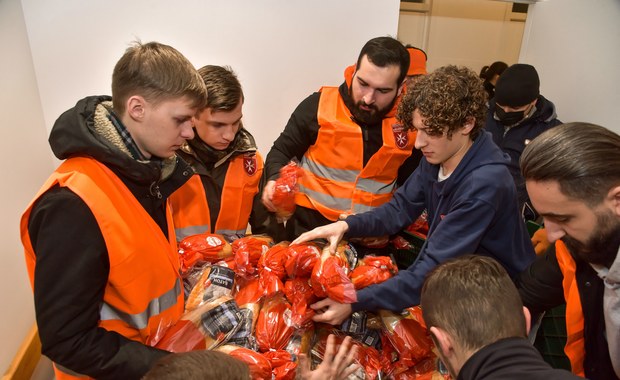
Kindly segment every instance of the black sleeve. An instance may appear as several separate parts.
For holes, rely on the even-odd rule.
[[[267,180],[274,180],[278,177],[280,168],[285,165],[293,158],[300,160],[311,145],[315,143],[317,138],[319,127],[317,117],[318,105],[320,94],[318,92],[311,95],[301,102],[292,114],[284,130],[276,140],[270,150],[266,158],[265,165],[265,169]]]
[[[170,353],[149,347],[98,327],[99,314],[110,269],[106,245],[93,214],[85,203],[69,189],[56,187],[49,190],[34,206],[30,218],[28,228],[36,258],[34,278],[34,297],[37,323],[42,344],[42,353],[61,366],[98,379],[139,379],[151,366],[155,360]]]
[[[562,286],[563,276],[556,258],[555,245],[551,244],[547,251],[542,255],[538,256],[533,263],[520,274],[517,277],[515,281],[524,305],[533,313],[539,313],[560,305],[565,303],[564,295]]]
[[[400,167],[398,171],[397,184],[400,188],[404,183],[418,166],[420,162],[423,155],[420,150],[414,148],[411,154],[403,163]]]
[[[255,196],[253,200],[253,205],[249,221],[250,227],[251,225],[252,234],[266,234],[274,239],[275,242],[286,240],[286,235],[285,228],[283,223],[278,223],[275,213],[269,212],[263,204],[261,199],[262,197],[262,189],[265,187],[266,179],[264,171],[259,184],[259,191]]]

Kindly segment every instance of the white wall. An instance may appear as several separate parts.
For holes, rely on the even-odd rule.
[[[0,347],[0,373],[3,373],[15,354],[19,345],[35,321],[31,290],[28,282],[19,234],[19,219],[27,204],[53,168],[52,157],[47,141],[47,134],[43,122],[43,117],[21,5],[18,0],[0,0],[0,49],[3,57],[0,62],[0,150],[3,155],[0,165],[3,181],[0,191],[2,202],[0,225],[0,303],[2,310],[0,314],[0,336],[2,340]]]
[[[5,159],[1,163],[5,179],[0,191],[3,201],[1,228],[3,252],[0,256],[0,303],[4,312],[0,316],[0,372],[5,370],[34,320],[31,293],[27,279],[18,228],[20,214],[57,163],[52,157],[46,139],[55,119],[81,97],[94,94],[108,94],[113,66],[131,41],[138,38],[145,42],[155,40],[172,45],[183,53],[197,66],[208,64],[230,65],[236,70],[244,87],[246,98],[244,123],[255,135],[261,151],[266,153],[299,102],[322,85],[338,85],[343,81],[343,69],[354,62],[361,47],[371,37],[397,34],[399,0],[317,0],[313,1],[299,0],[190,0],[179,2],[159,0],[92,0],[0,0],[0,48],[3,58],[0,62],[0,127],[3,137],[1,144]]]
[[[361,47],[370,38],[382,35],[396,36],[399,4],[397,0],[382,1],[366,0],[313,1],[299,0],[227,0],[191,0],[178,2],[139,0],[132,1],[22,0],[41,96],[46,127],[50,128],[55,118],[82,96],[109,92],[111,72],[114,64],[131,41],[137,37],[144,41],[156,40],[175,46],[198,67],[207,64],[230,65],[237,72],[245,91],[244,123],[256,137],[261,151],[266,153],[283,128],[291,113],[299,102],[322,85],[340,85],[344,68],[354,62]]]
[[[620,105],[620,71],[618,67],[620,60],[620,22],[620,0],[547,0],[530,6],[519,62],[533,64],[538,70],[541,80],[541,93],[554,102],[558,110],[558,116],[563,122],[584,121],[595,123],[620,133],[620,119],[618,112]]]

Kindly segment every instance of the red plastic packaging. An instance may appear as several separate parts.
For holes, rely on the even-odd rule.
[[[230,244],[226,241],[222,235],[214,234],[205,233],[188,236],[179,243],[179,256],[181,271],[182,275],[195,266],[207,262],[216,262],[224,259],[232,255],[232,249]]]
[[[320,259],[321,253],[321,249],[317,244],[310,242],[288,246],[288,257],[285,264],[286,272],[290,278],[303,277],[308,277],[310,276],[315,265]]]
[[[285,298],[283,294],[278,293],[265,299],[259,314],[255,330],[255,336],[257,340],[259,351],[264,352],[271,350],[279,350],[284,348],[293,334],[294,330],[291,321],[291,306]]]
[[[292,355],[286,351],[282,350],[264,352],[264,356],[270,361],[272,368],[273,380],[294,380],[296,375],[297,363],[293,361]]]
[[[407,313],[404,315],[400,314],[396,314],[386,310],[380,310],[379,314],[384,324],[387,335],[392,344],[399,354],[400,361],[404,363],[407,367],[411,367],[422,360],[431,356],[433,344],[424,326],[420,323],[416,314]]]
[[[422,239],[426,239],[427,235],[428,235],[429,227],[427,219],[429,215],[425,209],[424,211],[411,225],[406,228],[406,231],[416,235],[422,238]]]
[[[284,286],[282,280],[286,277],[285,264],[287,258],[288,246],[289,242],[281,242],[267,250],[261,257],[258,263],[260,283],[266,295],[271,295],[283,290]]]
[[[264,235],[251,235],[235,240],[231,245],[235,263],[236,263],[236,273],[242,276],[246,276],[251,275],[257,272],[257,265],[260,258],[273,244],[273,239]]]
[[[236,332],[242,321],[242,316],[234,299],[230,296],[224,296],[203,304],[194,310],[184,313],[181,318],[177,323],[166,330],[161,340],[156,343],[156,347],[173,352],[183,352],[201,349],[211,349],[223,343]],[[225,314],[226,318],[220,317]]]
[[[231,345],[221,345],[217,350],[228,354],[248,364],[250,371],[251,378],[254,380],[272,380],[272,369],[269,360],[262,354],[243,347]]]
[[[352,271],[350,276],[356,290],[358,290],[373,284],[381,283],[395,275],[398,271],[398,269],[389,256],[366,256],[360,260],[357,267]]]
[[[327,245],[321,254],[320,260],[316,263],[311,276],[311,285],[315,294],[321,298],[328,297],[340,303],[353,303],[357,301],[357,298],[353,284],[347,275],[348,269],[348,263],[346,257],[344,257],[344,249],[339,246],[336,254],[332,255],[329,251],[329,247]]]
[[[284,286],[284,293],[291,304],[291,311],[292,309],[291,320],[292,324],[297,328],[307,325],[311,320],[315,313],[314,310],[309,307],[309,305],[319,300],[314,294],[310,285],[308,278],[295,278],[287,281]]]
[[[298,166],[296,162],[292,161],[280,169],[280,175],[278,179],[276,179],[272,202],[276,210],[276,214],[279,220],[284,221],[288,220],[294,212],[296,207],[295,200],[295,195],[297,191],[297,179],[303,175],[303,170]]]

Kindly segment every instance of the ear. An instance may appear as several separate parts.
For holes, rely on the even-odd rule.
[[[146,107],[147,101],[141,96],[135,95],[128,98],[126,104],[126,112],[133,120],[140,121],[144,118],[145,114]]]
[[[470,116],[466,118],[466,121],[462,128],[462,134],[465,135],[469,135],[475,125],[475,117],[471,116]]]
[[[526,327],[526,335],[529,335],[531,327],[531,313],[530,313],[528,308],[524,306],[523,307],[523,311],[525,319]]]
[[[443,329],[433,326],[430,328],[430,332],[437,347],[440,351],[442,355],[446,358],[452,357],[454,354],[454,346],[452,341],[452,337]]]
[[[614,212],[617,217],[620,217],[620,186],[615,186],[617,187],[612,187],[609,191],[607,195],[606,200],[611,206],[612,211]]]

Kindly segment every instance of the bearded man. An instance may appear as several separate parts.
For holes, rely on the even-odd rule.
[[[566,303],[567,342],[565,351],[570,361],[573,373],[592,379],[618,379],[620,375],[620,259],[618,254],[620,245],[620,135],[599,126],[585,123],[568,123],[548,130],[531,142],[524,151],[521,160],[521,169],[531,201],[537,212],[543,217],[549,241],[555,243],[525,271],[518,277],[518,286],[525,306],[533,312],[539,312]]]
[[[373,209],[389,201],[396,187],[404,182],[417,166],[421,157],[421,152],[414,150],[415,132],[406,130],[395,118],[396,107],[401,94],[410,62],[409,54],[401,42],[391,37],[377,37],[368,41],[361,50],[354,70],[349,66],[345,71],[345,81],[338,87],[325,86],[302,101],[291,116],[284,130],[274,144],[266,158],[265,170],[268,181],[264,189],[262,199],[268,210],[276,211],[272,201],[279,170],[292,159],[298,160],[304,173],[299,183],[295,214],[286,223],[288,239],[292,240],[304,232],[337,220],[341,215],[355,214]]]

